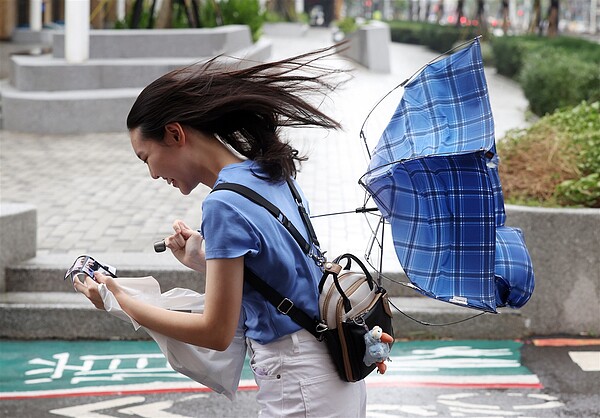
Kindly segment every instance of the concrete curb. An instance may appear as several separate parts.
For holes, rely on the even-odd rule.
[[[533,263],[535,278],[535,289],[530,301],[522,308],[523,314],[531,320],[531,328],[538,334],[554,334],[561,333],[574,335],[583,334],[598,335],[600,331],[600,209],[569,209],[529,207],[506,205],[507,225],[512,225],[522,229]]]

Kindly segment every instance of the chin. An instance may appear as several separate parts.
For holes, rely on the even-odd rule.
[[[180,193],[187,196],[188,195],[193,191],[194,187],[189,188],[185,187],[183,188],[178,187],[178,188],[180,191]]]

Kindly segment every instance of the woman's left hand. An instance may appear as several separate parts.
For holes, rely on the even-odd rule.
[[[105,309],[103,301],[99,291],[99,284],[105,284],[110,291],[117,297],[117,294],[122,290],[113,278],[101,274],[95,271],[94,276],[94,280],[87,276],[84,283],[76,279],[74,283],[75,290],[88,298],[97,309]]]

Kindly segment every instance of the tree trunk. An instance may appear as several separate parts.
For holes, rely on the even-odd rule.
[[[171,28],[172,25],[173,5],[174,7],[173,0],[163,0],[159,11],[157,16],[156,23],[155,27],[160,29],[165,28]]]
[[[533,34],[541,30],[541,0],[534,0],[532,12],[532,17],[529,28],[528,32]]]
[[[143,11],[143,0],[135,0],[133,11],[130,24],[130,28],[134,29],[138,29],[141,19],[141,18]]]
[[[509,26],[509,9],[510,5],[509,0],[502,0],[501,8],[502,18],[502,28],[504,35],[507,35]]]
[[[437,7],[436,18],[436,23],[439,24],[443,17],[444,13],[444,0],[439,0]]]
[[[461,21],[464,16],[464,0],[458,0],[457,4],[456,13],[456,26],[461,26]]]
[[[559,12],[559,0],[551,0],[548,15],[548,28],[547,37],[553,37],[558,34]]]
[[[476,19],[478,22],[480,29],[481,33],[484,34],[487,32],[487,24],[485,16],[485,1],[483,0],[477,0],[477,4]]]

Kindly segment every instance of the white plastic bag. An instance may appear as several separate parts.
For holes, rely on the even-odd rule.
[[[234,401],[237,390],[246,353],[246,345],[243,327],[243,318],[241,317],[233,340],[229,347],[222,352],[196,346],[173,339],[146,328],[142,327],[158,344],[162,352],[173,369],[225,396]],[[175,288],[161,294],[159,283],[152,276],[136,278],[115,278],[125,292],[135,298],[166,309],[188,311],[199,313],[203,312],[204,304],[204,295],[189,289]],[[101,284],[99,290],[103,300],[106,311],[123,320],[131,322],[137,331],[141,326],[123,311],[113,294],[107,289],[106,285]]]

